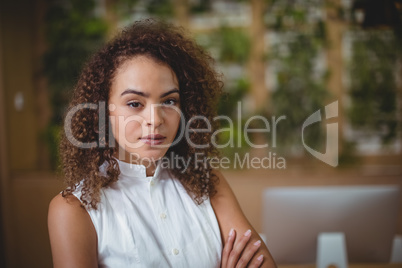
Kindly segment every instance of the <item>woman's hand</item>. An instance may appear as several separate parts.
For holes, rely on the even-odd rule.
[[[221,268],[239,268],[246,267],[255,268],[260,267],[263,261],[263,256],[262,254],[256,258],[253,258],[256,253],[261,245],[261,241],[259,240],[252,244],[248,244],[251,236],[251,230],[247,230],[242,236],[238,237],[237,243],[235,245],[236,235],[236,231],[232,228],[229,233],[229,235],[222,252]]]
[[[215,170],[214,173],[219,178],[219,182],[216,186],[217,193],[211,198],[211,203],[218,221],[224,246],[222,257],[221,267],[225,268],[228,267],[247,267],[275,268],[277,267],[266,245],[262,242],[260,237],[256,231],[247,220],[242,211],[238,202],[225,178],[220,172]],[[250,236],[244,236],[243,232],[247,234],[247,230],[251,230]],[[230,231],[231,227],[240,233],[232,232]],[[231,232],[232,236],[227,235]]]

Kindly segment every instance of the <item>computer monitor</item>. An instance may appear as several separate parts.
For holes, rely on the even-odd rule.
[[[373,262],[386,263],[390,261],[391,250],[393,238],[396,232],[399,202],[399,188],[395,186],[349,186],[345,187],[329,186],[325,187],[301,187],[269,188],[264,191],[263,198],[263,232],[266,237],[267,245],[277,264],[299,264],[316,263],[317,236],[323,232],[341,232],[345,233],[348,263],[369,263]]]

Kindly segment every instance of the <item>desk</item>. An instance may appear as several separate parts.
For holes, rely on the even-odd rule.
[[[398,264],[400,263],[396,264],[349,264],[348,268],[402,268],[402,264]],[[305,265],[278,265],[278,268],[315,268],[317,267],[313,264],[309,264]]]

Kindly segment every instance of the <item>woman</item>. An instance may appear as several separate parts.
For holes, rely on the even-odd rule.
[[[220,93],[222,84],[212,67],[213,61],[202,49],[175,27],[151,19],[134,23],[92,57],[85,67],[77,84],[65,123],[65,135],[61,143],[61,151],[67,188],[50,203],[48,221],[54,267],[267,267],[275,267],[274,263],[267,249],[243,215],[233,194],[221,173],[211,168],[207,161],[200,160],[217,154],[216,149],[209,145],[213,131],[204,131],[208,124],[214,122],[216,100]]]

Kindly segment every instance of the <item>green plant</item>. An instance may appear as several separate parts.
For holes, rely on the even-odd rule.
[[[377,135],[381,138],[383,143],[388,143],[397,137],[397,87],[395,74],[400,48],[398,48],[397,41],[394,34],[391,30],[380,30],[372,29],[364,31],[358,30],[354,32],[352,44],[352,56],[349,69],[350,83],[349,92],[351,103],[348,113],[353,128],[358,130],[368,136],[373,135]]]
[[[283,115],[287,118],[280,123],[277,136],[282,148],[286,147],[301,146],[301,128],[304,121],[310,115],[324,106],[324,102],[328,96],[326,81],[329,73],[325,70],[316,68],[319,57],[326,47],[325,23],[321,17],[315,14],[322,7],[323,2],[314,0],[304,1],[272,0],[266,19],[267,26],[274,31],[279,41],[273,44],[269,56],[270,64],[276,71],[276,77],[277,85],[272,95],[273,112],[278,117]],[[313,147],[322,143],[323,132],[320,126],[316,124],[309,128],[306,134],[306,142]]]
[[[146,7],[149,13],[153,15],[156,15],[160,17],[169,17],[173,16],[174,12],[172,1],[168,0],[149,0],[148,2],[147,0],[147,5]]]
[[[226,144],[232,142],[232,144],[221,149],[222,156],[232,158],[236,152],[241,155],[245,153],[249,150],[249,147],[245,140],[243,133],[243,127],[247,119],[248,118],[242,118],[239,123],[238,116],[239,116],[238,112],[243,112],[238,110],[238,102],[242,101],[249,91],[250,85],[249,81],[244,78],[241,78],[234,82],[234,86],[230,87],[226,86],[224,90],[224,94],[219,103],[218,108],[218,115],[226,116],[231,119],[232,125],[226,120],[221,120],[220,129],[222,130],[226,129],[228,131],[223,131],[219,133],[218,139],[220,144]]]
[[[107,26],[103,19],[96,14],[95,9],[95,1],[88,0],[84,1],[78,0],[62,0],[58,1],[50,1],[46,15],[46,28],[47,50],[43,57],[43,71],[47,78],[48,82],[48,86],[53,114],[48,126],[44,133],[47,138],[49,150],[51,154],[51,159],[52,167],[56,168],[58,161],[54,161],[58,158],[57,142],[61,129],[62,120],[75,83],[78,77],[84,62],[94,50],[103,44]]]
[[[250,40],[244,30],[222,26],[216,33],[216,44],[219,48],[219,60],[222,62],[234,62],[238,63],[243,64],[247,61],[249,57],[250,47]]]

